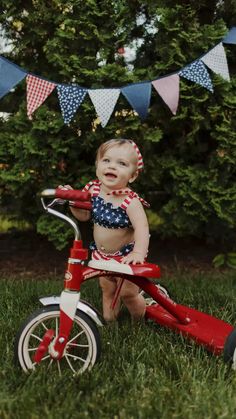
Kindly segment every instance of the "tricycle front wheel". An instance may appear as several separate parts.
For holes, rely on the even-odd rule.
[[[33,370],[37,367],[42,364],[49,368],[56,368],[60,375],[63,369],[68,369],[74,374],[81,374],[87,369],[91,369],[99,357],[101,350],[101,343],[99,331],[96,325],[86,314],[79,310],[76,311],[72,330],[62,358],[58,360],[53,359],[47,352],[39,364],[34,362],[34,355],[47,330],[53,329],[56,337],[58,336],[60,311],[59,306],[47,306],[33,313],[24,323],[21,327],[17,335],[15,343],[15,358],[25,372]]]

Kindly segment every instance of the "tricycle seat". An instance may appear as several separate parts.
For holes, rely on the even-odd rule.
[[[139,276],[150,278],[160,278],[160,269],[158,265],[150,263],[136,264],[137,265],[131,264],[126,264],[119,262],[115,259],[105,260],[100,259],[98,260],[90,260],[88,264],[89,267],[100,270],[119,273],[124,274]]]

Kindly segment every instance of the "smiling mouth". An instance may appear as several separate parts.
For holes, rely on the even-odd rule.
[[[111,178],[115,178],[113,179],[117,178],[117,175],[116,175],[112,173],[106,173],[105,176]]]

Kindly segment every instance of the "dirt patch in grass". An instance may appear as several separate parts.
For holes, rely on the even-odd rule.
[[[6,276],[6,275],[24,277],[41,276],[58,275],[65,269],[66,254],[66,250],[60,251],[56,250],[55,247],[42,236],[38,235],[33,231],[21,232],[16,232],[0,234],[0,274]]]
[[[21,232],[16,231],[10,233],[0,234],[0,274],[6,276],[13,276],[25,277],[35,275],[36,277],[43,276],[58,276],[63,275],[66,264],[67,257],[69,253],[69,247],[61,251],[59,251],[44,237],[37,234],[33,231]],[[178,270],[208,271],[213,269],[212,262],[213,257],[222,251],[219,246],[207,244],[202,240],[190,237],[182,239],[178,239],[160,240],[160,238],[153,234],[151,238],[148,261],[159,264],[163,273],[173,273]],[[91,237],[87,237],[85,241],[86,246]]]

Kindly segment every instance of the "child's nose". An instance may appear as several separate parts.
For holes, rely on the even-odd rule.
[[[115,162],[110,161],[109,164],[109,168],[113,168],[112,169],[114,168],[115,170],[116,166]]]

